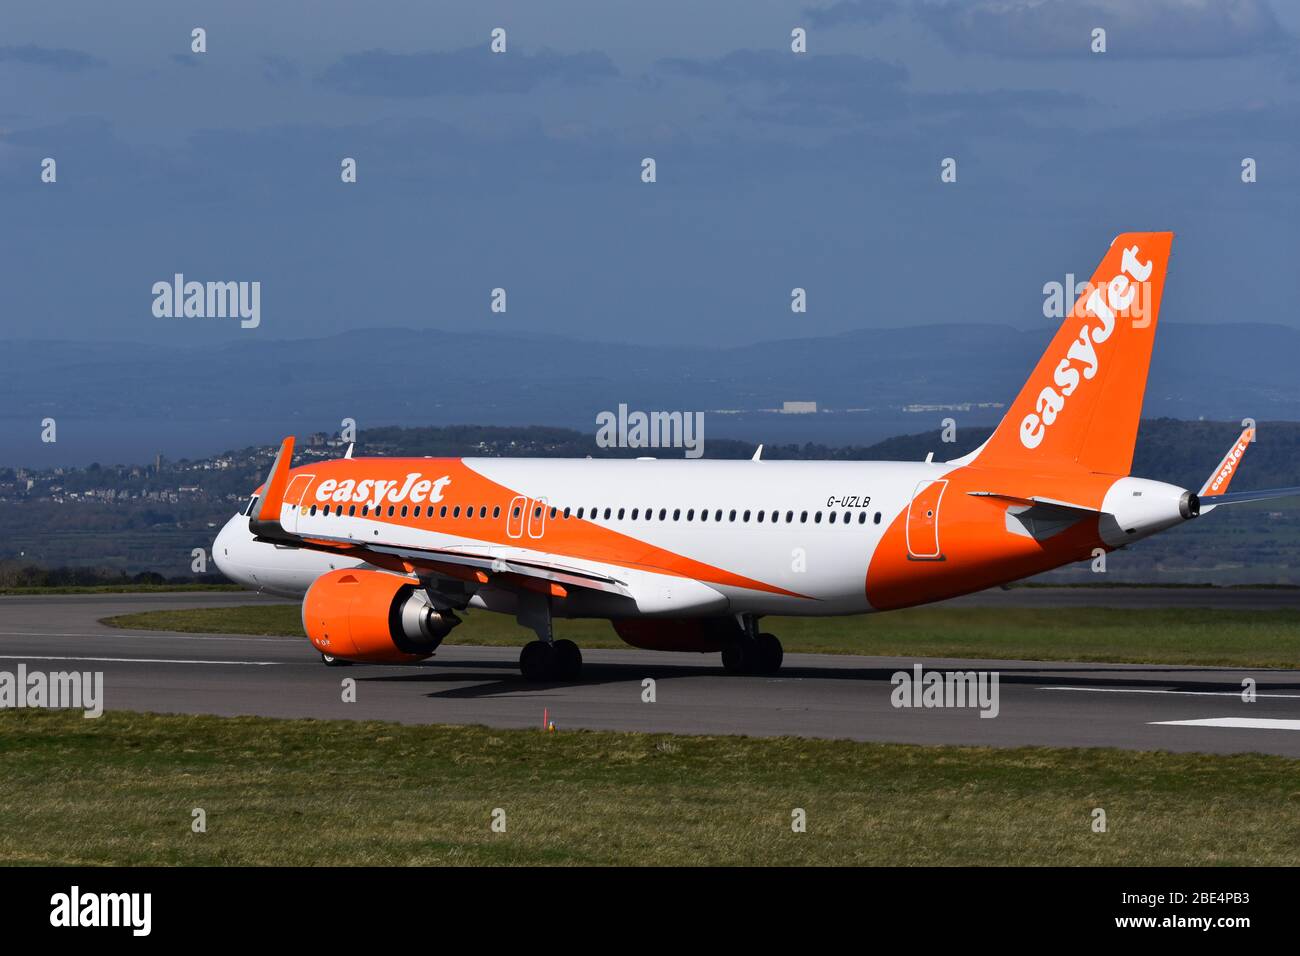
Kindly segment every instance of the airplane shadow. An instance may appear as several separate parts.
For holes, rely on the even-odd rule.
[[[586,662],[578,681],[532,682],[524,680],[515,661],[465,661],[443,660],[370,677],[357,676],[359,681],[443,685],[427,694],[430,698],[473,698],[543,692],[635,682],[644,680],[721,679],[757,684],[801,680],[889,684],[899,670],[910,673],[909,667],[785,667],[776,675],[727,675],[717,663],[700,665]],[[1137,671],[1103,664],[1042,666],[1019,663],[1006,665],[987,660],[983,668],[998,672],[1000,683],[1028,686],[1170,690],[1241,693],[1242,670],[1238,668],[1153,665]],[[1300,691],[1300,674],[1294,671],[1257,671],[1257,692]],[[1271,673],[1288,676],[1289,680],[1269,680]],[[939,669],[920,658],[926,671]],[[1206,680],[1207,675],[1222,675],[1222,680]]]

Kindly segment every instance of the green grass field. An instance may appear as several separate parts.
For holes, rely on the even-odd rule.
[[[779,636],[788,652],[816,652],[882,655],[1274,667],[1300,667],[1300,610],[1135,609],[1067,608],[1042,609],[946,608],[928,607],[850,618],[765,618],[763,628]],[[153,611],[108,618],[104,622],[118,627],[197,632],[303,636],[298,605],[263,605],[171,611]],[[530,636],[509,617],[483,612],[468,614],[447,643],[522,646]],[[574,640],[585,648],[624,648],[607,621],[557,621],[556,635]]]
[[[1259,755],[1215,756],[1092,750],[929,747],[837,741],[498,730],[481,728],[110,713],[94,721],[73,712],[0,711],[0,864],[473,864],[1296,865],[1300,863],[1300,761]],[[207,833],[190,831],[195,807],[205,810]],[[792,812],[806,810],[807,832],[791,832]],[[1106,812],[1107,833],[1092,832],[1093,809]],[[506,833],[490,829],[494,809],[505,811]]]

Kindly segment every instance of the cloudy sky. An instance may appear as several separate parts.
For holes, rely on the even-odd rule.
[[[1300,4],[1263,0],[990,0],[915,3],[908,0],[476,3],[214,0],[210,2],[66,0],[57,4],[5,4],[0,13],[0,337],[196,342],[307,337],[366,327],[483,327],[620,341],[728,344],[885,326],[971,321],[1042,324],[1042,284],[1092,270],[1113,234],[1127,230],[1172,229],[1178,233],[1162,318],[1168,322],[1272,321],[1300,326],[1300,214]],[[189,279],[261,281],[262,324],[154,318],[150,287],[180,271]],[[807,288],[808,313],[790,312],[790,289]],[[357,159],[358,183],[340,182],[341,158]],[[488,310],[493,287],[507,289],[507,314]],[[790,52],[792,28],[807,29],[807,54]],[[1258,183],[1241,183],[1242,158],[1258,161]],[[192,28],[207,29],[207,53],[190,52]],[[57,160],[57,184],[39,181],[44,157]],[[957,159],[957,183],[939,181],[944,157]],[[507,53],[489,52],[490,32],[506,29]],[[656,159],[658,182],[641,183],[642,158]],[[1091,31],[1105,28],[1107,53],[1090,53]]]

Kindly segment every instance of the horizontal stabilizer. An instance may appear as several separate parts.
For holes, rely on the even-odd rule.
[[[1300,486],[1293,487],[1238,492],[1200,498],[1201,512],[1203,513],[1210,508],[1225,505],[1256,501],[1296,497],[1300,497]]]
[[[1026,506],[1042,506],[1090,514],[1101,514],[1100,510],[1092,507],[1065,502],[1042,496],[1018,496],[988,491],[972,491],[967,493],[972,496],[989,498]]]

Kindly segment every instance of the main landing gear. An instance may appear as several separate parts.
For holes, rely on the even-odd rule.
[[[580,650],[574,642],[566,639],[548,641],[536,640],[525,645],[520,656],[520,668],[525,679],[533,682],[574,681],[581,675],[582,659]]]
[[[540,682],[573,681],[580,677],[582,666],[582,656],[577,644],[567,639],[555,640],[553,635],[550,602],[548,598],[536,593],[525,592],[520,595],[516,618],[520,624],[533,630],[539,638],[525,645],[520,656],[520,668],[525,681]]]
[[[739,635],[722,650],[722,661],[725,671],[735,674],[770,675],[779,671],[783,662],[783,648],[778,638],[771,634],[758,632],[757,618],[745,614],[739,621]]]

